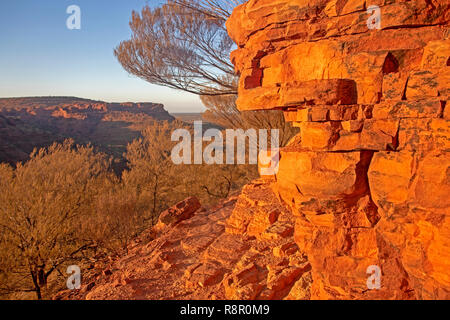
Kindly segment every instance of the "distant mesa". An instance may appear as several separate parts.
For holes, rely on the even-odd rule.
[[[140,131],[155,121],[172,121],[176,119],[167,112],[162,104],[143,102],[110,103],[102,101],[71,97],[20,97],[18,98],[0,98],[0,162],[14,163],[27,160],[33,149],[47,146],[56,141],[62,141],[67,138],[72,138],[78,143],[91,143],[101,150],[117,158],[121,158],[126,149],[127,144],[140,136]]]
[[[26,97],[22,98],[0,98],[0,113],[10,116],[18,113],[23,116],[25,112],[34,116],[48,116],[69,118],[84,119],[93,116],[97,117],[102,116],[107,118],[102,120],[115,121],[107,115],[116,112],[124,112],[136,115],[150,116],[156,120],[167,120],[171,121],[175,119],[164,109],[162,104],[147,102],[131,103],[133,102],[117,103],[109,103],[101,101],[72,97]]]

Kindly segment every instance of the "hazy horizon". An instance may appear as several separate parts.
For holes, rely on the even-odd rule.
[[[166,110],[171,113],[197,113],[205,110],[199,98],[194,95],[151,84],[127,73],[114,56],[113,50],[120,42],[129,38],[131,33],[128,24],[133,10],[140,11],[145,5],[156,6],[164,1],[152,0],[148,1],[142,0],[115,1],[99,0],[94,1],[84,0],[62,0],[57,2],[49,0],[36,1],[23,0],[19,1],[0,3],[0,36],[4,44],[0,53],[0,98],[47,96],[68,96],[110,102],[150,102],[163,104]],[[81,9],[81,30],[69,30],[66,26],[66,20],[71,15],[66,13],[67,6],[77,4]]]
[[[88,97],[68,96],[55,96],[51,95],[53,96],[0,96],[0,100],[3,99],[17,99],[40,98],[58,98],[63,97],[80,99],[85,100],[89,100],[102,102],[109,103],[117,103],[121,104],[128,103],[157,103],[159,102],[151,101],[137,101],[131,100],[117,101],[108,101],[100,99],[92,99]],[[204,112],[206,110],[187,110],[181,109],[173,111],[167,110],[166,106],[164,104],[164,109],[170,113],[171,114],[200,114]]]

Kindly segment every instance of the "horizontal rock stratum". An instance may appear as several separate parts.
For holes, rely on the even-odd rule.
[[[7,162],[13,165],[18,162],[27,161],[31,152],[35,149],[47,147],[56,141],[61,142],[65,139],[70,138],[74,139],[76,143],[84,144],[90,142],[102,151],[121,159],[127,144],[140,137],[140,131],[147,125],[155,121],[171,121],[175,119],[164,108],[162,104],[147,102],[134,103],[130,102],[120,103],[113,103],[73,97],[47,97],[0,98],[0,162]]]
[[[449,1],[430,0],[251,0],[235,9],[227,23],[228,31],[239,48],[232,53],[232,60],[240,76],[238,106],[239,110],[284,109],[285,119],[300,128],[300,132],[281,153],[279,168],[273,190],[289,207],[295,219],[295,242],[307,256],[312,268],[311,299],[450,299],[450,109],[448,105],[450,77]],[[366,283],[370,265],[381,268],[381,289],[369,290]],[[381,29],[369,29],[367,22],[371,14],[367,9],[371,4],[380,7]]]

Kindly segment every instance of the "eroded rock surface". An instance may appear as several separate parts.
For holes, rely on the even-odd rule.
[[[145,232],[128,247],[128,253],[83,279],[83,284],[80,290],[60,292],[54,299],[263,299],[310,299],[311,268],[307,258],[299,249],[294,240],[294,223],[292,214],[277,198],[273,192],[271,185],[274,181],[258,180],[244,187],[240,196],[230,199],[214,208],[206,210],[202,208],[193,213],[191,209],[197,207],[195,199],[187,199],[176,206],[177,216],[184,218],[174,223],[162,225],[162,221],[154,228]],[[183,210],[189,213],[184,216]],[[162,216],[163,221],[168,214]]]
[[[374,298],[423,299],[450,298],[450,115],[448,107],[450,75],[449,2],[435,0],[251,0],[235,9],[227,23],[228,31],[239,47],[231,56],[240,76],[238,106],[239,110],[283,109],[287,121],[300,128],[300,132],[282,152],[273,190],[290,207],[295,220],[295,242],[308,257],[312,270],[312,299],[370,299]],[[379,266],[382,272],[381,290],[368,290],[366,283],[368,277],[367,268],[372,265]],[[377,4],[381,10],[381,29],[368,29],[366,7]],[[264,216],[259,225],[268,225],[272,216]],[[248,231],[258,236],[260,231],[248,224]],[[242,220],[241,227],[247,218],[243,215],[233,220]]]
[[[230,34],[239,47],[231,56],[240,77],[238,107],[242,110],[283,109],[286,119],[300,128],[300,133],[282,150],[278,173],[245,186],[240,195],[214,208],[185,213],[183,208],[192,208],[186,200],[176,211],[176,224],[168,223],[146,232],[128,248],[128,253],[85,281],[81,290],[61,293],[56,298],[104,299],[450,299],[450,212],[449,69],[450,45],[448,26],[450,14],[448,1],[423,0],[251,0],[236,8],[227,25]],[[381,9],[381,30],[368,30],[366,7],[377,4]],[[369,265],[381,268],[381,289],[370,290],[367,285]]]

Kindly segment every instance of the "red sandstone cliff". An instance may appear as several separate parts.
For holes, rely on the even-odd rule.
[[[174,119],[164,108],[163,104],[149,103],[111,103],[71,97],[29,97],[25,98],[0,98],[0,162],[14,163],[27,160],[30,153],[36,148],[47,147],[55,141],[61,141],[67,138],[73,138],[78,143],[92,142],[94,145],[102,147],[102,150],[120,157],[125,150],[127,143],[138,137],[140,130],[148,124],[156,120],[166,120],[170,121]]]
[[[391,1],[339,0],[251,0],[236,9],[228,22],[228,31],[239,47],[231,56],[240,76],[238,107],[242,110],[269,109],[283,109],[287,120],[300,128],[300,133],[281,153],[280,166],[274,190],[291,209],[296,220],[295,239],[301,251],[306,253],[312,267],[313,285],[311,293],[313,298],[450,298],[450,142],[449,109],[448,105],[450,76],[449,2],[433,0]],[[382,290],[366,290],[367,268],[370,264],[380,266],[382,273]],[[366,7],[377,4],[381,9],[381,29],[368,29]]]
[[[57,298],[118,299],[375,299],[450,299],[450,162],[448,90],[450,45],[448,28],[450,15],[448,2],[432,0],[251,0],[236,9],[227,24],[230,34],[239,47],[231,56],[240,76],[238,107],[242,110],[283,109],[287,120],[300,128],[300,132],[281,153],[279,173],[270,179],[259,180],[245,187],[239,197],[210,210],[200,210],[185,216],[175,208],[172,213],[183,218],[174,225],[161,224],[146,238],[137,240],[127,255],[113,262],[107,272],[94,274],[78,293],[62,293]],[[381,9],[381,30],[368,29],[366,7],[377,4]],[[369,290],[367,286],[367,268],[374,265],[381,269],[381,289]]]

